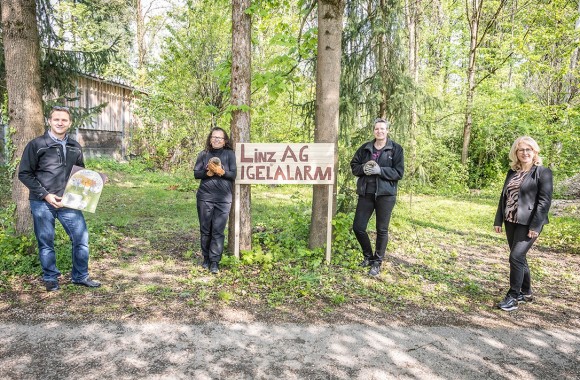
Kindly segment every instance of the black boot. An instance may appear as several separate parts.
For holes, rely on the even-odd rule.
[[[219,267],[217,262],[211,262],[210,267],[210,269],[209,269],[212,274],[216,274],[219,273]]]
[[[380,273],[380,265],[378,264],[372,264],[371,268],[369,272],[369,275],[373,277],[377,277]]]

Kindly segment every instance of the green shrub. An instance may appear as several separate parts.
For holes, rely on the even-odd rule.
[[[360,253],[360,247],[356,238],[352,230],[352,225],[354,217],[354,212],[349,213],[337,213],[332,222],[333,228],[332,259],[332,263],[343,267],[352,268],[357,268],[357,263],[363,257]]]
[[[11,204],[0,213],[0,253],[0,273],[9,274],[29,274],[38,273],[39,265],[37,258],[33,253],[34,241],[32,234],[17,236],[14,231],[13,217],[15,205]]]

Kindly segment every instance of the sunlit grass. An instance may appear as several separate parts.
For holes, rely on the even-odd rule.
[[[493,232],[493,221],[498,201],[492,197],[464,196],[459,197],[400,194],[392,217],[387,255],[379,279],[369,277],[366,269],[357,266],[363,256],[351,230],[354,213],[340,214],[335,220],[332,264],[325,265],[323,249],[309,250],[307,243],[310,219],[311,186],[252,186],[253,250],[243,253],[241,261],[224,255],[219,275],[213,276],[199,266],[199,229],[195,198],[196,180],[184,173],[175,174],[104,165],[111,181],[105,186],[96,214],[86,214],[90,231],[91,263],[99,269],[107,285],[99,291],[112,295],[122,289],[124,298],[138,298],[141,309],[149,303],[174,301],[193,308],[217,302],[230,305],[258,304],[276,311],[292,309],[324,313],[362,303],[383,311],[398,311],[415,308],[429,308],[453,312],[476,312],[493,304],[508,286],[508,251],[505,235]],[[541,289],[559,288],[564,294],[577,294],[580,287],[578,260],[565,267],[559,263],[580,252],[577,232],[580,228],[580,221],[575,217],[553,216],[530,254],[529,262],[535,286]],[[70,269],[70,246],[63,230],[58,229],[59,268],[64,272]],[[134,312],[134,301],[126,304],[126,312]],[[374,216],[369,224],[369,231],[374,239]],[[65,293],[79,292],[72,288]]]

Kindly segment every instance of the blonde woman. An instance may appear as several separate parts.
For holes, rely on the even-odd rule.
[[[510,288],[504,300],[499,303],[498,307],[505,311],[517,310],[519,303],[532,302],[531,278],[526,256],[529,250],[541,232],[544,225],[548,223],[548,213],[551,203],[553,188],[553,181],[551,169],[542,166],[542,160],[539,155],[540,148],[534,139],[528,136],[518,137],[513,144],[509,154],[511,168],[508,172],[499,201],[494,224],[495,232],[500,233],[504,224],[510,252]]]

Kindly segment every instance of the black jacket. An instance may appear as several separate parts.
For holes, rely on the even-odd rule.
[[[69,136],[66,145],[66,161],[64,154],[62,145],[54,141],[46,132],[43,136],[37,137],[29,142],[24,149],[18,172],[18,178],[29,190],[29,200],[43,200],[49,193],[62,196],[74,165],[84,167],[84,162],[81,145]]]
[[[221,148],[217,150],[203,151],[198,155],[194,169],[194,178],[202,179],[196,195],[198,200],[214,202],[232,202],[232,194],[233,186],[237,173],[237,168],[234,150]],[[207,165],[211,157],[219,157],[225,173],[221,177],[216,175],[212,176],[207,176]]]
[[[517,210],[517,216],[518,224],[529,225],[529,229],[540,233],[543,224],[548,224],[548,212],[551,205],[553,186],[553,179],[551,170],[543,166],[534,166],[522,182],[519,191]],[[499,201],[494,223],[494,226],[502,226],[505,218],[505,208],[506,188],[510,180],[516,172],[510,169],[507,174]]]
[[[357,194],[365,196],[367,181],[376,180],[376,191],[375,196],[388,196],[395,197],[397,193],[397,181],[403,178],[404,170],[404,161],[403,148],[398,144],[389,139],[382,154],[378,157],[378,163],[381,169],[381,173],[377,175],[366,176],[363,170],[364,164],[372,158],[374,140],[364,144],[357,151],[351,161],[351,168],[353,175],[358,176],[357,185]]]

